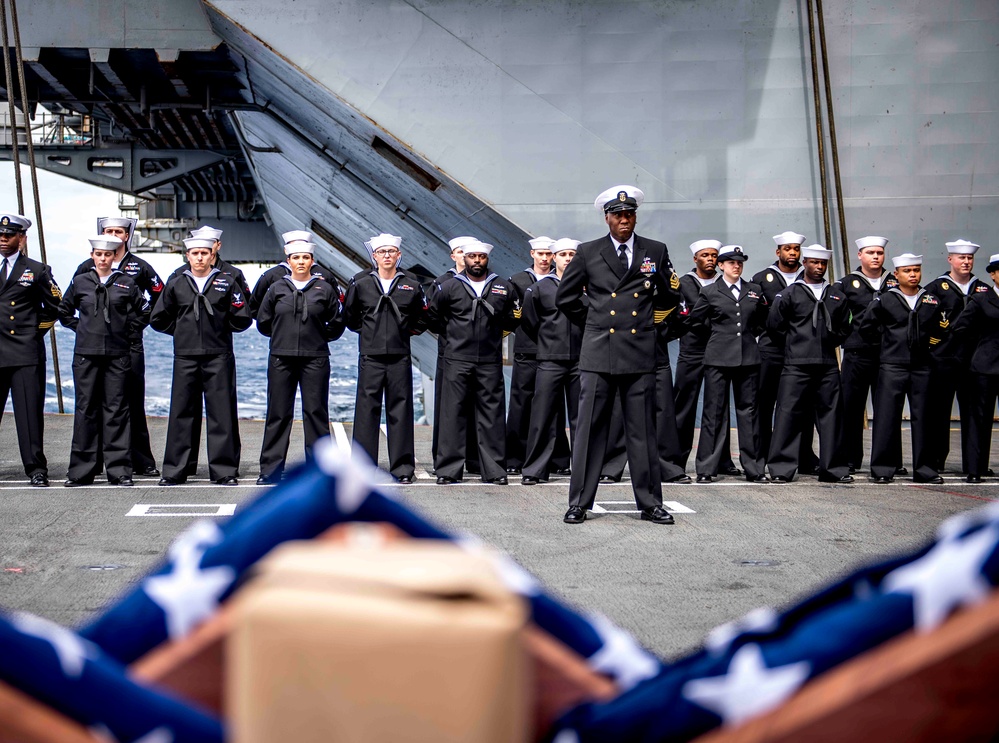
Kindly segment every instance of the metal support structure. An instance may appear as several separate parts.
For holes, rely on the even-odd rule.
[[[0,25],[3,47],[5,76],[10,122],[11,146],[18,206],[18,213],[23,213],[24,209],[23,194],[20,171],[20,162],[19,149],[17,140],[16,113],[13,89],[13,82],[9,51],[10,47],[8,33],[6,4],[5,0],[0,0]]]
[[[820,82],[819,77],[815,25],[812,0],[807,0],[807,9],[814,103],[815,123],[819,164],[820,182],[825,244],[828,248],[831,241],[831,232],[826,171],[824,134],[823,125],[823,113],[821,101]]]

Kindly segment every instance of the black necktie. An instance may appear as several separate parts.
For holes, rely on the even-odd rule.
[[[737,302],[739,299],[739,289],[738,285],[732,285],[731,288],[734,297]]]
[[[9,265],[7,259],[4,257],[2,269],[0,269],[0,287],[2,287],[6,282],[8,275],[8,269]]]
[[[626,272],[629,268],[629,263],[627,253],[627,247],[625,244],[621,244],[618,249],[619,253],[619,258],[623,268]]]

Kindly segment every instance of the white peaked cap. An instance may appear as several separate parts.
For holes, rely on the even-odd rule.
[[[23,215],[11,214],[3,214],[0,217],[0,227],[8,228],[12,225],[16,228],[26,232],[32,225],[32,221]],[[98,222],[98,232],[101,232],[100,222]]]
[[[861,250],[866,247],[886,247],[889,241],[888,238],[877,236],[866,236],[855,240],[858,250]]]
[[[211,249],[214,245],[215,240],[213,238],[205,237],[192,237],[184,239],[185,251],[198,248],[204,248]]]
[[[458,249],[462,249],[467,245],[475,242],[479,242],[477,238],[469,236],[459,236],[449,240],[448,243],[452,251]]]
[[[777,246],[791,244],[795,244],[802,245],[806,239],[806,236],[801,234],[790,231],[786,231],[772,237]]]
[[[400,248],[402,237],[393,235],[386,233],[382,233],[364,242],[370,253],[381,247],[391,247]]]
[[[722,245],[721,241],[710,239],[702,239],[691,243],[689,247],[693,256],[701,251],[708,249],[719,250]]]
[[[532,250],[542,250],[550,247],[555,241],[554,239],[546,236],[538,236],[528,241]]]
[[[96,237],[88,239],[92,250],[116,250],[124,243],[119,237],[112,235],[100,235]]]
[[[475,241],[464,246],[464,251],[465,255],[476,253],[481,253],[489,255],[493,249],[493,245],[475,240]]]
[[[570,238],[561,238],[554,241],[551,247],[552,252],[556,253],[564,251],[576,251],[581,241]]]
[[[948,253],[955,254],[963,254],[974,255],[980,247],[979,245],[962,239],[959,239],[955,241],[945,243]]]
[[[893,257],[892,260],[893,266],[896,268],[909,266],[922,265],[923,259],[923,255],[915,255],[911,253],[906,253]]]
[[[304,230],[294,230],[282,233],[281,237],[285,244],[296,241],[312,242],[313,236],[311,232]]]
[[[618,185],[601,192],[594,201],[594,207],[601,212],[605,211],[606,205],[610,202],[616,201],[625,202],[629,199],[633,199],[635,203],[632,207],[636,209],[642,205],[644,201],[645,195],[643,191],[635,186],[627,185]]]
[[[303,253],[314,254],[315,248],[315,244],[307,241],[299,240],[294,240],[285,244],[284,249],[284,253],[289,256],[295,254],[299,254]]]
[[[819,244],[813,244],[806,247],[802,247],[801,252],[801,259],[808,258],[824,260],[829,261],[832,256],[832,251]]]
[[[206,225],[191,231],[191,237],[210,239],[214,242],[222,239],[221,238],[224,231]]]

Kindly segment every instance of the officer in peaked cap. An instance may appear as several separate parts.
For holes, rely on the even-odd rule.
[[[128,401],[130,441],[129,446],[133,474],[158,477],[160,473],[152,453],[145,411],[145,361],[143,339],[144,324],[133,328],[134,335],[130,340],[130,364],[126,374],[125,393]],[[97,234],[117,237],[119,241],[112,264],[113,270],[119,270],[134,281],[148,303],[150,310],[158,301],[164,285],[157,273],[149,263],[131,252],[132,245],[138,220],[130,217],[111,216],[97,218]],[[94,258],[88,258],[77,267],[74,277],[90,273],[94,267]]]
[[[568,510],[562,520],[573,525],[583,523],[595,497],[606,450],[612,398],[621,398],[624,417],[626,445],[634,495],[643,519],[658,524],[673,524],[673,517],[663,507],[655,415],[656,321],[662,322],[679,305],[679,278],[675,273],[665,244],[635,234],[636,214],[645,194],[634,186],[624,185],[605,190],[593,203],[604,216],[610,234],[580,245],[560,284],[556,297],[557,307],[584,330],[580,354],[580,393],[578,429],[572,460]]]
[[[267,291],[272,284],[291,273],[291,269],[286,256],[282,261],[261,274],[253,288],[250,297],[250,306],[255,318],[258,309]],[[337,295],[342,298],[343,292],[332,272],[322,266],[317,262],[313,262],[310,273],[329,283]],[[315,239],[311,232],[304,230],[291,230],[281,234],[282,241],[286,245],[293,242],[301,242],[315,244]]]
[[[24,216],[3,213],[0,217],[0,309],[4,310],[0,316],[0,420],[8,398],[12,394],[19,449],[24,470],[34,487],[48,487],[47,462],[43,451],[44,407],[43,381],[45,354],[43,339],[56,320],[62,293],[52,277],[50,267],[21,254],[26,245],[26,233],[33,223]]]
[[[971,346],[957,336],[951,334],[933,349],[932,356],[934,370],[932,422],[930,428],[930,450],[936,458],[937,472],[944,472],[950,448],[951,418],[955,395],[959,406],[962,449],[962,471],[969,472],[972,464],[968,456],[971,446],[969,435],[972,413],[979,402],[974,395],[973,376],[969,369],[972,351]],[[974,295],[990,291],[990,286],[973,275],[975,255],[980,246],[963,238],[946,243],[949,271],[927,284],[926,291],[938,298],[948,324],[956,322]]]

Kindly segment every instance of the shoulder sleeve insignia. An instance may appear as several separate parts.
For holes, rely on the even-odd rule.
[[[680,280],[675,272],[671,273],[670,282],[670,287],[675,290],[679,289],[680,285]]]
[[[941,287],[944,291],[949,290],[950,286],[949,286],[948,282],[944,281],[946,282],[942,282]]]

